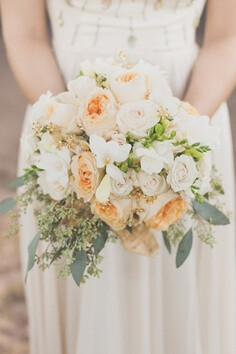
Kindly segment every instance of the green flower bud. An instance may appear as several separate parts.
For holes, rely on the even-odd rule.
[[[186,155],[191,156],[194,158],[198,159],[198,160],[202,158],[203,157],[203,153],[199,152],[196,148],[191,148],[186,151],[185,152]]]
[[[159,135],[163,134],[165,131],[165,129],[163,125],[158,123],[158,124],[155,125],[155,132]]]
[[[128,170],[128,166],[124,164],[122,164],[120,168],[122,172],[126,173]]]

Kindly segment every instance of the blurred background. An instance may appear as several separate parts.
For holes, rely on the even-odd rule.
[[[18,251],[18,241],[17,237],[13,237],[9,240],[5,240],[0,237],[0,353],[9,354],[28,354],[28,348],[27,317],[24,298]],[[1,34],[0,31],[0,116],[1,120],[0,139],[0,200],[10,196],[10,192],[6,187],[9,182],[15,178],[16,174],[16,167],[20,133],[26,105],[26,102],[24,98],[16,84],[8,66]],[[229,100],[229,106],[231,117],[232,131],[234,143],[234,151],[236,157],[236,92],[234,92]],[[1,216],[0,221],[0,232],[6,229],[7,221],[5,217]],[[201,24],[198,33],[198,40],[201,44],[203,33],[203,24]]]

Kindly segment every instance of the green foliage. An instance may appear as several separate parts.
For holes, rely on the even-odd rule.
[[[168,238],[168,233],[165,231],[162,232],[164,243],[169,253],[170,255],[171,253],[171,244]]]
[[[10,189],[15,189],[24,185],[25,181],[24,182],[24,177],[22,176],[20,177],[18,177],[11,182],[8,186]]]
[[[179,268],[185,261],[189,255],[192,247],[193,239],[193,233],[191,228],[184,236],[181,241],[178,247],[176,257],[176,267]]]
[[[27,276],[29,271],[33,268],[35,261],[35,257],[39,242],[41,234],[40,230],[35,236],[31,242],[30,243],[28,247],[28,258],[27,269],[26,273],[25,282],[27,281]]]
[[[196,201],[192,201],[192,204],[193,208],[196,212],[198,214],[205,220],[213,224],[214,225],[226,225],[230,223],[230,221],[228,217],[217,208],[207,202],[204,202],[200,203]]]
[[[8,212],[16,206],[16,200],[13,198],[7,198],[3,200],[0,204],[0,215],[4,214]]]
[[[76,282],[77,286],[79,286],[81,282],[83,275],[87,265],[87,256],[86,251],[83,250],[79,251],[77,250],[74,255],[73,258],[74,259],[72,264],[70,265],[71,273],[75,282]]]

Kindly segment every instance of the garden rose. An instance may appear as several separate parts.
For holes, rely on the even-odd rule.
[[[187,209],[188,203],[183,200],[183,199],[179,197],[174,199],[173,199],[166,203],[152,218],[148,219],[145,223],[147,227],[153,228],[157,230],[164,231],[168,230],[169,226],[177,222],[185,213]]]
[[[113,96],[108,90],[100,88],[96,88],[91,91],[87,98],[83,102],[79,110],[78,119],[79,123],[85,131],[88,136],[95,134],[103,137],[108,138],[110,134],[110,131],[115,129],[116,125],[116,116],[118,109],[117,105]]]
[[[132,70],[130,70],[118,76],[113,76],[108,79],[108,85],[117,101],[123,104],[126,103],[144,99],[147,93],[147,89],[144,75],[140,73],[136,72]]]
[[[133,136],[136,138],[141,138],[147,135],[148,131],[152,127],[157,123],[158,123],[159,119],[157,115],[157,106],[154,104],[146,100],[141,100],[136,102],[127,103],[121,106],[120,110],[118,113],[116,118],[117,124],[121,132],[125,134],[129,132]]]
[[[71,168],[74,179],[73,180],[73,188],[79,198],[83,198],[85,202],[90,201],[95,192],[100,180],[100,175],[99,171],[96,166],[96,159],[94,155],[89,151],[82,151],[80,154],[73,157],[72,160]]]
[[[105,204],[99,203],[95,197],[92,201],[91,206],[91,210],[93,214],[100,218],[109,225],[112,229],[116,231],[125,228],[126,225],[129,218],[131,209],[134,202],[129,198],[113,198],[108,202],[110,203]]]

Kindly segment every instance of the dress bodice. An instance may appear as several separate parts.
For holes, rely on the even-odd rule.
[[[126,46],[134,48],[139,46],[139,40],[142,36],[145,43],[145,37],[152,36],[153,32],[148,31],[156,29],[162,35],[154,36],[153,40],[155,43],[155,37],[163,38],[164,47],[168,46],[168,38],[162,34],[167,31],[171,34],[171,31],[178,34],[181,32],[186,38],[190,37],[194,33],[206,0],[48,0],[48,9],[52,26],[54,41],[61,47],[57,40],[59,40],[65,50],[77,48],[77,45],[86,45],[82,42],[86,37],[87,46],[95,47],[99,41],[100,33],[107,32],[102,41],[104,45],[108,45],[106,41],[109,36],[117,45],[122,45],[124,50]],[[175,37],[178,46],[178,38]],[[157,47],[155,49],[164,49]],[[87,36],[83,37],[86,32]]]

